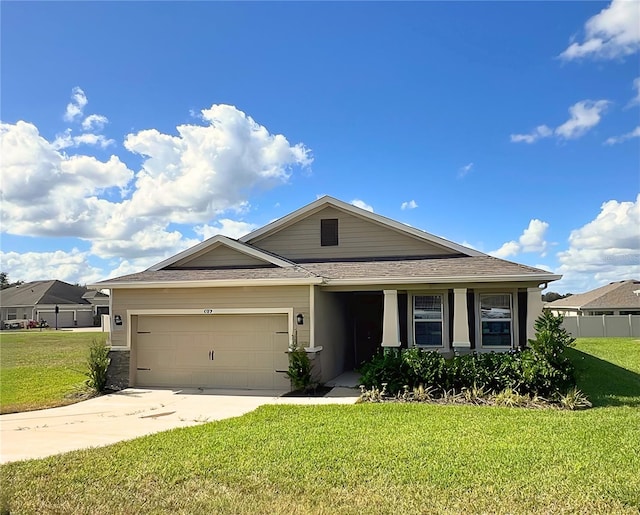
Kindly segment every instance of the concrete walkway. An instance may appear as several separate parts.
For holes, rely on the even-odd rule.
[[[107,445],[161,431],[239,416],[249,412],[264,404],[354,404],[360,391],[347,388],[335,388],[325,397],[280,397],[285,391],[257,391],[193,389],[144,389],[130,388],[122,391],[63,407],[0,416],[0,463],[45,457],[69,451]]]

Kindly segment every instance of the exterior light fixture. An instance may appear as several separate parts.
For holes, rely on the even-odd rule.
[[[302,313],[298,313],[300,314],[297,314],[296,319],[298,325],[303,325],[304,321],[304,317]]]

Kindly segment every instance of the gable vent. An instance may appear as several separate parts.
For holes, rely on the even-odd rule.
[[[321,246],[338,246],[338,219],[321,219]]]

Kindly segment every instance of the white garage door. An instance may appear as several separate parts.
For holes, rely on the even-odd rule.
[[[290,383],[284,372],[288,367],[288,320],[286,315],[214,315],[210,316],[139,316],[136,339],[136,386],[164,386],[261,389],[289,389]]]

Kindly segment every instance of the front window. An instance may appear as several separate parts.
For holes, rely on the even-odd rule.
[[[414,298],[413,315],[414,329],[414,341],[416,346],[422,346],[441,347],[443,344],[443,302],[442,295],[416,295]]]
[[[480,300],[481,322],[481,345],[484,347],[511,347],[512,341],[512,299],[510,294],[480,294]]]

